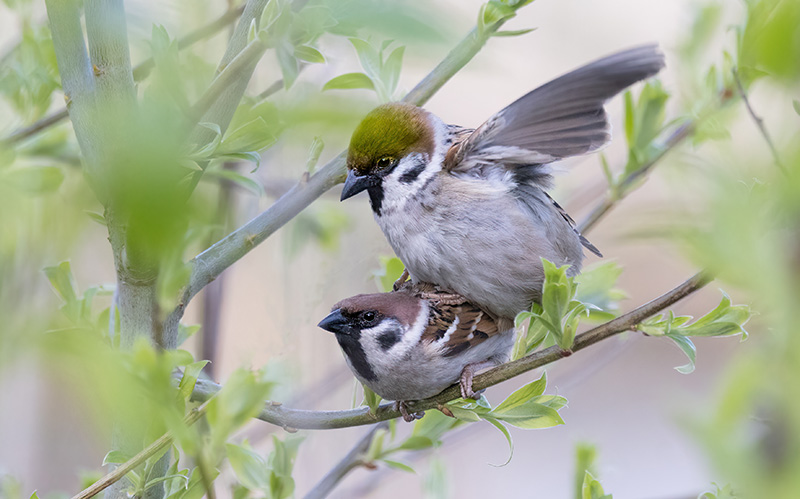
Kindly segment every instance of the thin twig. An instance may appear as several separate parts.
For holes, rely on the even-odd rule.
[[[251,73],[256,64],[268,47],[267,43],[259,38],[256,39],[247,44],[215,78],[190,111],[190,115],[194,121],[199,121],[229,88],[234,81],[240,80],[243,73]]]
[[[179,49],[184,49],[199,41],[212,36],[237,19],[242,13],[244,5],[226,12],[219,18],[191,32],[179,39],[178,44]],[[66,106],[28,126],[17,130],[0,140],[1,143],[13,144],[23,140],[61,122],[69,116]],[[154,61],[151,56],[133,68],[133,76],[135,81],[140,81],[147,77],[154,67]]]
[[[377,424],[359,440],[356,444],[306,495],[304,499],[321,499],[328,496],[338,483],[351,471],[359,466],[367,464],[363,460],[364,455],[370,447],[375,433],[379,430],[388,428],[388,423],[382,422]]]
[[[732,71],[733,75],[738,91],[744,102],[748,112],[760,131],[771,152],[774,162],[784,175],[788,176],[788,172],[780,159],[778,152],[764,123],[764,119],[757,115],[750,102],[747,94],[741,81],[737,70],[734,68]]]
[[[556,346],[545,349],[497,367],[475,377],[473,383],[475,390],[480,390],[497,384],[570,355],[602,340],[633,328],[647,318],[700,289],[711,281],[711,277],[705,272],[700,272],[670,291],[622,316],[578,335],[571,350],[565,351]],[[393,404],[381,404],[373,416],[366,407],[337,411],[314,411],[290,408],[285,406],[268,403],[257,417],[262,420],[289,429],[330,429],[366,425],[399,417],[401,413],[393,408]],[[455,385],[435,396],[424,400],[413,402],[411,409],[416,412],[434,408],[460,397],[460,388]],[[192,395],[193,400],[205,400],[216,393],[221,387],[215,383],[199,379]]]
[[[679,145],[695,131],[696,122],[690,119],[674,130],[659,149],[658,153],[647,162],[626,176],[622,182],[597,205],[589,213],[578,225],[578,232],[587,234],[610,210],[613,206],[631,192],[631,188],[637,180],[646,175],[666,154]]]
[[[72,497],[72,499],[87,499],[94,496],[121,479],[129,472],[133,470],[143,463],[151,456],[173,443],[174,438],[170,432],[163,435],[128,461],[120,465],[115,469],[87,488]],[[186,426],[190,426],[199,420],[205,412],[209,402],[208,401],[194,409],[184,418],[183,422]]]

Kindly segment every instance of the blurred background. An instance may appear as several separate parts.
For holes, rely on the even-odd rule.
[[[781,390],[794,381],[790,367],[768,375],[764,367],[796,355],[783,305],[794,304],[793,270],[780,262],[795,262],[796,218],[791,218],[797,173],[784,181],[764,137],[740,100],[726,107],[714,104],[731,84],[729,58],[742,57],[740,41],[755,2],[623,0],[539,0],[520,10],[503,29],[537,29],[521,36],[494,38],[424,106],[447,122],[474,127],[519,96],[569,70],[613,51],[657,41],[666,55],[667,67],[659,76],[668,98],[659,145],[681,120],[710,116],[694,136],[673,149],[590,231],[588,238],[623,270],[616,286],[625,292],[618,309],[628,311],[674,287],[702,267],[717,264],[722,278],[672,308],[676,313],[700,316],[718,304],[723,287],[735,303],[751,303],[759,315],[748,324],[751,338],[698,338],[696,371],[684,375],[673,369],[686,363],[685,355],[668,340],[627,332],[547,367],[548,391],[567,397],[563,426],[540,430],[510,428],[515,452],[507,466],[508,446],[501,433],[484,422],[463,426],[446,434],[437,448],[397,456],[416,469],[416,474],[388,469],[357,469],[336,488],[333,497],[573,497],[576,446],[585,442],[597,447],[596,475],[616,498],[689,498],[742,477],[750,497],[780,497],[758,493],[763,476],[782,483],[781,466],[740,474],[742,461],[774,426],[748,426],[777,413],[792,415],[796,409]],[[0,314],[0,475],[6,476],[5,494],[51,496],[78,491],[84,476],[95,476],[109,447],[110,425],[98,399],[106,394],[77,374],[74,363],[89,362],[75,353],[42,348],[37,338],[54,327],[61,303],[41,269],[69,260],[78,289],[101,285],[94,306],[107,308],[116,275],[106,229],[86,212],[103,213],[82,172],[80,154],[68,120],[0,148]],[[337,300],[378,289],[374,275],[392,252],[372,218],[365,194],[342,204],[336,186],[228,270],[191,303],[183,322],[202,326],[182,347],[199,359],[211,359],[207,374],[222,384],[237,367],[265,368],[277,385],[270,397],[289,406],[308,409],[346,409],[361,401],[361,390],[346,367],[334,337],[315,326]],[[266,52],[246,91],[255,103],[266,90],[275,144],[261,152],[260,169],[244,161],[228,161],[202,180],[190,202],[195,218],[186,259],[267,208],[303,175],[316,136],[324,143],[319,166],[346,148],[352,129],[380,97],[366,89],[320,91],[324,83],[343,73],[362,71],[356,52],[345,36],[324,35],[317,41],[326,63],[305,65],[291,88],[271,87],[281,76],[274,52]],[[7,137],[64,106],[42,1],[6,0],[0,7],[0,137]],[[415,86],[474,25],[482,1],[407,1],[393,3],[363,2],[358,15],[348,13],[363,39],[406,46],[396,97]],[[149,57],[154,23],[175,39],[221,16],[231,5],[222,0],[126,1],[132,64]],[[750,103],[764,121],[788,171],[796,171],[798,120],[791,101],[800,97],[796,69],[770,74],[748,88]],[[553,196],[579,222],[605,197],[609,186],[598,154],[560,163]],[[368,429],[305,432],[294,469],[297,497],[302,497]],[[231,31],[225,28],[179,53],[187,96],[193,101],[209,81]],[[629,160],[623,97],[608,103],[616,137],[603,154],[612,172],[621,173]],[[284,436],[282,429],[254,420],[236,434],[257,449],[270,449],[272,433]],[[778,436],[789,470],[796,464],[797,421],[789,417]],[[534,371],[487,390],[486,396],[493,404],[542,373]],[[794,27],[786,48],[789,58],[800,37]],[[36,176],[14,175],[21,168],[40,168]],[[747,379],[737,401],[730,386]],[[140,94],[156,85],[152,82],[139,84]],[[228,471],[219,479],[223,485],[234,479]],[[587,265],[600,261],[589,253]]]

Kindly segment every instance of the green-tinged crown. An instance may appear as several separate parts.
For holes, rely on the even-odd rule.
[[[368,114],[358,126],[352,136],[348,153],[347,166],[361,176],[384,168],[412,152],[424,152],[432,155],[434,149],[433,134],[425,111],[413,105],[400,103],[390,103],[379,106]]]

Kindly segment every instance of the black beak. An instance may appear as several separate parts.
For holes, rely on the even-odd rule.
[[[319,323],[318,327],[330,332],[338,334],[347,334],[351,327],[349,322],[345,316],[342,313],[340,309],[334,310]]]
[[[345,181],[340,200],[343,201],[357,194],[375,184],[377,179],[372,175],[368,175],[358,176],[353,170],[349,170]]]

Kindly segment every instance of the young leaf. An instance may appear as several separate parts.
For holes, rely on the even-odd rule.
[[[229,181],[248,190],[257,196],[262,197],[265,193],[262,185],[254,180],[230,169],[215,168],[213,169],[208,169],[206,173],[211,177],[215,177]]]
[[[274,144],[277,140],[272,133],[272,128],[267,124],[263,118],[259,116],[253,120],[241,126],[235,130],[225,135],[215,153],[221,155],[247,151],[259,151],[265,149]]]
[[[327,82],[323,87],[322,91],[337,89],[367,89],[374,90],[375,88],[373,81],[365,74],[356,72],[354,73],[348,73],[335,77]]]
[[[104,466],[108,464],[118,464],[127,462],[132,456],[118,450],[111,450],[105,455],[103,459],[102,464]]]
[[[299,45],[295,47],[294,54],[296,58],[310,63],[325,63],[325,58],[321,52],[314,48],[307,45]]]
[[[613,499],[613,496],[609,494],[605,494],[602,486],[598,480],[587,470],[585,474],[581,494],[581,499]]]
[[[381,73],[381,62],[379,53],[375,48],[366,41],[356,38],[351,38],[349,39],[356,51],[362,66],[369,77],[376,79],[380,79]]]
[[[511,30],[507,30],[499,31],[495,32],[492,36],[499,37],[511,37],[523,35],[532,32],[538,28],[527,28],[529,29]]]
[[[688,337],[670,334],[665,335],[676,343],[675,344],[685,353],[689,360],[689,363],[681,366],[675,367],[676,370],[682,374],[690,374],[695,370],[696,354],[696,348],[692,341]]]
[[[509,410],[525,404],[527,402],[534,398],[543,394],[546,387],[546,373],[543,373],[539,379],[525,385],[514,392],[510,395],[499,405],[494,410],[494,412],[501,412]]]
[[[391,468],[407,472],[416,474],[416,471],[408,465],[401,462],[385,459],[381,459],[381,461]]]
[[[202,369],[211,361],[205,360],[194,362],[186,366],[183,375],[179,384],[179,394],[186,400],[188,400],[194,388],[200,373]]]
[[[249,445],[243,445],[241,446],[230,443],[226,445],[226,453],[230,464],[238,480],[247,488],[253,490],[264,490],[268,489],[270,484],[269,467],[267,461],[251,449]]]
[[[482,418],[499,430],[505,437],[507,441],[509,448],[509,455],[506,462],[502,464],[496,466],[501,467],[507,465],[511,460],[513,456],[514,450],[513,441],[511,437],[510,433],[504,424],[496,419],[489,416],[485,416]]]
[[[364,398],[364,402],[369,408],[369,412],[374,415],[382,399],[382,398],[365,385],[363,385]]]
[[[402,61],[405,48],[403,45],[394,49],[384,62],[381,71],[381,80],[384,84],[390,97],[396,90],[402,65]]]

